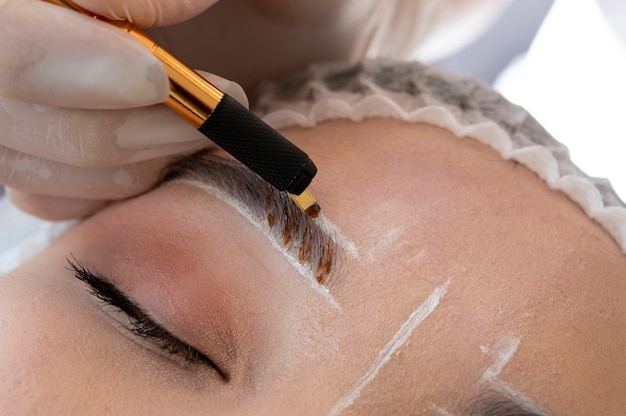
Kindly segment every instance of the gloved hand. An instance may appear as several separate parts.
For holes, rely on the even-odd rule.
[[[168,97],[168,81],[164,68],[144,46],[120,29],[65,8],[38,0],[0,1],[0,184],[6,185],[9,196],[24,211],[49,219],[79,218],[90,214],[109,202],[139,194],[152,186],[161,170],[175,155],[212,145],[210,141],[160,103]],[[141,27],[176,23],[201,12],[217,1],[163,0],[138,1],[128,0],[77,0],[77,4],[95,13],[109,18],[130,20]],[[244,92],[237,84],[213,76],[209,79],[219,88],[240,101],[247,102]]]
[[[137,41],[119,29],[42,0],[0,0],[0,184],[8,185],[11,198],[23,210],[45,218],[57,219],[78,218],[91,214],[108,202],[132,196],[149,189],[171,157],[212,143],[159,103],[167,98],[168,82],[161,64]],[[352,60],[382,55],[406,59],[445,5],[456,5],[456,0],[394,0],[390,2],[375,0],[225,0],[211,7],[217,0],[73,0],[81,7],[108,18],[128,20],[143,28],[160,28],[148,31],[157,42],[188,64],[222,74],[252,89],[261,79],[278,76],[317,61]],[[211,79],[220,89],[247,105],[246,96],[237,84]],[[210,7],[208,11],[197,18],[191,18]],[[481,5],[485,0],[467,0]]]

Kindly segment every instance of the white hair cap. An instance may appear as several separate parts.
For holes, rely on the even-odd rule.
[[[553,189],[561,191],[580,206],[587,215],[607,230],[626,254],[626,208],[612,188],[608,180],[589,177],[574,165],[565,146],[553,139],[524,109],[509,102],[491,88],[471,79],[455,75],[414,62],[396,62],[385,60],[369,60],[356,64],[339,64],[333,63],[316,65],[301,73],[261,86],[255,109],[264,120],[277,129],[292,126],[311,127],[326,120],[347,119],[358,121],[371,117],[390,117],[412,122],[425,122],[448,129],[458,136],[470,136],[495,149],[505,159],[515,160],[531,169]]]

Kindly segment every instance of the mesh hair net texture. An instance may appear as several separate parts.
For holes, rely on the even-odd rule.
[[[369,60],[354,64],[329,63],[311,66],[308,70],[261,86],[254,110],[276,129],[293,126],[312,127],[325,120],[338,119],[362,120],[369,117],[390,117],[412,122],[425,122],[448,129],[458,136],[469,136],[495,149],[505,159],[515,160],[531,169],[553,189],[563,192],[583,209],[586,214],[607,230],[626,254],[626,207],[613,190],[608,180],[589,177],[574,165],[565,146],[553,139],[524,109],[509,102],[491,88],[476,81],[415,62],[394,62],[386,60]]]

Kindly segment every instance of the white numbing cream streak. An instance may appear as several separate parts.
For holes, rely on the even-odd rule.
[[[491,388],[506,396],[520,404],[527,410],[540,415],[545,415],[549,416],[551,414],[546,410],[544,409],[533,400],[524,393],[516,389],[509,384],[500,380],[496,379],[490,383]]]
[[[346,237],[337,226],[330,221],[327,216],[322,213],[318,217],[321,221],[321,226],[327,230],[333,237],[338,245],[348,252],[354,259],[359,259],[360,255],[355,243]]]
[[[514,356],[521,342],[521,337],[517,337],[510,335],[506,335],[499,340],[493,348],[481,347],[484,352],[496,356],[493,362],[482,375],[480,382],[489,384],[492,389],[521,404],[524,408],[537,414],[549,415],[550,414],[527,396],[499,378],[500,374],[511,360]]]
[[[441,416],[455,416],[455,415],[442,408],[438,406],[433,403],[429,403],[429,405],[430,409],[431,409]]]
[[[438,305],[440,301],[447,292],[451,281],[449,279],[447,282],[436,288],[430,296],[421,304],[417,307],[379,354],[364,375],[353,387],[350,392],[343,397],[333,408],[330,412],[328,416],[334,416],[338,415],[352,404],[359,396],[364,388],[375,379],[381,369],[389,360],[396,351],[405,344],[414,331],[435,309]]]
[[[493,354],[495,355],[495,359],[491,366],[484,372],[480,380],[482,383],[493,381],[501,372],[513,357],[519,346],[521,339],[522,338],[510,336],[505,336],[498,341],[494,348]]]
[[[337,310],[342,311],[341,305],[339,305],[326,287],[318,283],[311,268],[301,263],[298,259],[297,255],[291,252],[280,244],[275,235],[273,235],[266,224],[259,220],[251,213],[249,209],[236,199],[226,194],[217,188],[199,181],[186,179],[178,179],[170,183],[183,183],[202,190],[224,202],[233,208],[268,238],[272,244],[287,260],[308,282],[310,286],[330,303]]]

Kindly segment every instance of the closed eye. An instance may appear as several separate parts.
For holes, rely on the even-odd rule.
[[[229,374],[223,371],[207,356],[172,334],[159,324],[134,301],[127,296],[108,279],[87,269],[77,259],[67,259],[70,270],[74,272],[75,277],[89,285],[89,293],[96,297],[107,305],[115,307],[129,318],[130,326],[129,330],[135,335],[152,341],[159,348],[171,356],[178,356],[184,359],[184,363],[192,365],[204,364],[216,371],[224,381],[228,382],[230,378]]]

